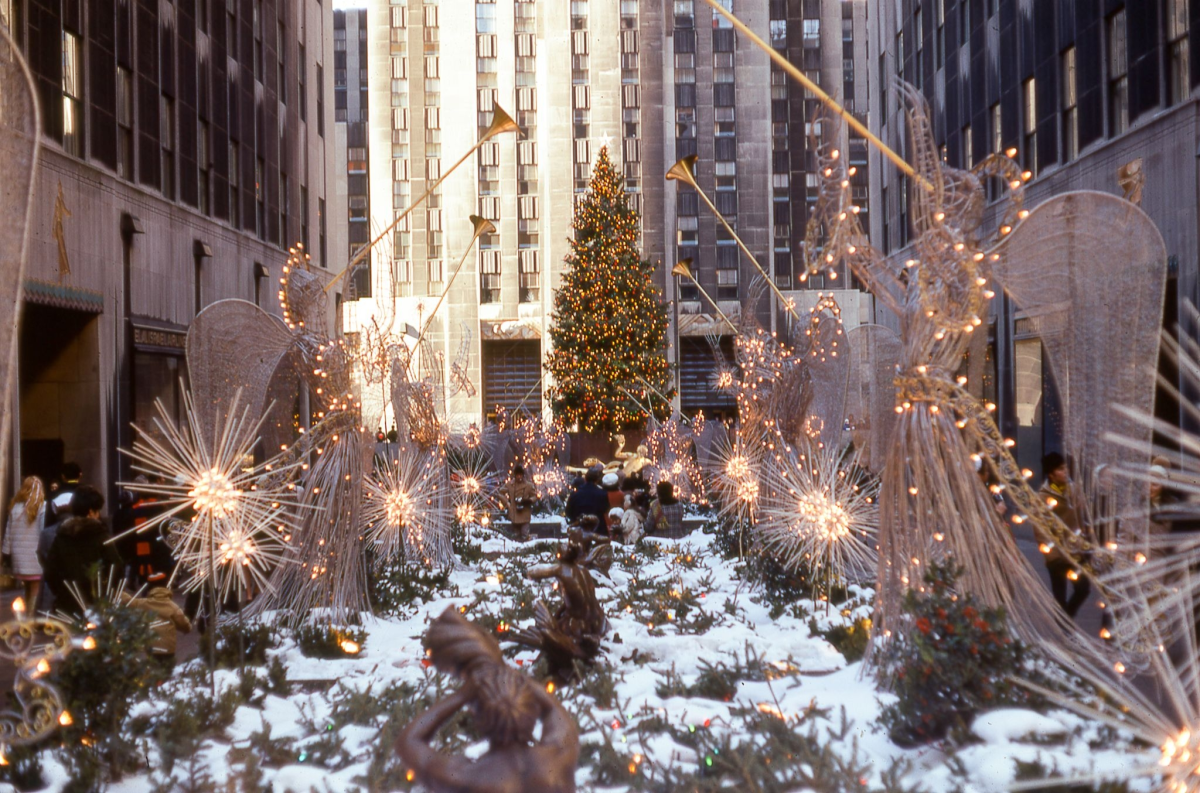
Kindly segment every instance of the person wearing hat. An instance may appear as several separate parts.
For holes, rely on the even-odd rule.
[[[165,669],[169,673],[175,667],[178,632],[190,633],[192,629],[191,622],[180,607],[175,603],[165,572],[152,572],[147,577],[149,589],[144,596],[134,598],[126,592],[121,593],[122,603],[130,608],[147,612],[153,620],[151,625],[157,636],[151,648],[151,654]]]
[[[623,508],[624,500],[624,494],[620,491],[621,476],[616,472],[606,472],[601,479],[601,486],[607,494],[610,511],[613,508]]]
[[[1034,522],[1035,538],[1042,550],[1051,581],[1051,587],[1054,598],[1072,619],[1090,595],[1090,583],[1086,575],[1080,574],[1073,583],[1074,588],[1069,600],[1066,593],[1071,572],[1075,566],[1050,535]],[[1068,529],[1078,534],[1083,531],[1075,506],[1067,462],[1060,453],[1052,452],[1043,457],[1043,468],[1046,478],[1039,493],[1053,513]]]
[[[516,535],[519,541],[524,542],[529,539],[529,527],[532,517],[532,507],[538,498],[537,490],[533,484],[526,480],[524,466],[516,465],[513,469],[511,477],[505,491],[507,499],[507,511],[512,530]]]

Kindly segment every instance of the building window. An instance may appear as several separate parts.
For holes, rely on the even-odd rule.
[[[264,183],[265,173],[265,166],[262,158],[255,158],[255,190],[256,234],[261,239],[265,239],[266,232],[265,225],[265,187]]]
[[[325,198],[318,199],[318,223],[319,245],[319,261],[322,268],[327,268],[327,247]]]
[[[163,195],[170,199],[175,198],[175,119],[174,101],[165,95],[161,97],[160,110],[161,173],[161,185]]]
[[[197,159],[198,171],[199,211],[205,215],[211,215],[210,187],[211,179],[210,175],[211,171],[210,136],[209,123],[200,120],[198,134],[198,150]]]
[[[963,164],[964,168],[969,169],[974,166],[973,142],[971,125],[966,125],[962,131],[962,140]]]
[[[1023,85],[1024,121],[1024,159],[1026,169],[1036,174],[1037,170],[1037,127],[1036,104],[1036,84],[1034,78],[1028,78]]]
[[[1166,17],[1166,27],[1168,43],[1168,80],[1169,100],[1170,104],[1176,104],[1187,98],[1190,94],[1189,55],[1188,42],[1188,26],[1189,4],[1188,0],[1167,0]]]
[[[323,66],[318,63],[316,67],[317,87],[317,120],[318,136],[324,137],[324,89]]]
[[[1002,119],[1001,106],[999,102],[991,106],[991,127],[992,153],[999,153],[1003,151],[1003,140]]]
[[[280,172],[279,177],[279,243],[282,248],[288,248],[292,243],[288,227],[288,219],[290,207],[290,194],[287,174]]]
[[[254,266],[254,303],[261,308],[266,308],[263,304],[263,299],[267,291],[265,288],[267,284],[269,273],[261,263],[255,261]]]
[[[969,46],[971,24],[970,13],[970,4],[969,0],[959,0],[958,6],[959,22],[959,46]],[[989,10],[986,16],[991,16],[994,12]],[[989,6],[990,7],[992,0],[988,0]]]
[[[196,0],[196,18],[198,29],[202,32],[208,33],[209,17],[209,7],[208,0]]]
[[[923,86],[923,14],[921,8],[918,6],[914,13],[914,27],[915,49],[914,61],[915,75],[915,85],[919,91]]]
[[[123,67],[117,67],[117,114],[118,130],[117,153],[117,171],[119,176],[128,180],[134,180],[133,145],[133,84],[131,71]]]
[[[1074,45],[1062,53],[1060,66],[1062,83],[1060,93],[1062,105],[1063,148],[1065,161],[1072,161],[1078,156],[1079,142],[1077,100],[1076,61],[1076,51]]]
[[[309,213],[308,191],[306,186],[302,185],[300,189],[300,202],[299,211],[300,215],[301,241],[306,253],[311,253],[310,245],[308,217]]]
[[[74,33],[64,30],[62,37],[63,150],[79,158],[83,156],[83,109],[82,98],[83,80],[82,69],[83,65],[80,38]]]
[[[1129,117],[1127,63],[1125,12],[1122,8],[1107,19],[1108,49],[1108,91],[1110,136],[1120,135],[1128,129]]]
[[[935,69],[939,69],[943,68],[945,59],[945,0],[934,0],[935,20],[936,31],[935,32]]]
[[[226,46],[228,57],[236,61],[239,55],[236,16],[236,0],[226,0]]]
[[[306,111],[307,107],[305,79],[307,66],[306,59],[306,48],[302,43],[298,49],[297,74],[297,100],[299,119],[302,123],[306,123]]]
[[[229,218],[231,225],[237,228],[241,227],[239,172],[240,174],[239,147],[236,142],[229,141],[229,168],[228,172],[229,194]]]
[[[283,23],[279,23],[277,30],[277,88],[279,101],[286,104],[287,100],[286,61],[286,44],[285,29]]]
[[[265,67],[263,39],[263,32],[264,16],[262,8],[262,0],[254,0],[252,25],[253,29],[253,66],[255,79],[261,83],[264,79]]]

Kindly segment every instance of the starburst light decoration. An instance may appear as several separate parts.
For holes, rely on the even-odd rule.
[[[215,524],[211,533],[199,531],[196,537],[189,538],[185,529],[184,541],[175,548],[177,561],[193,573],[183,583],[183,591],[193,591],[207,586],[211,576],[215,576],[215,589],[222,601],[235,594],[240,599],[256,591],[270,591],[275,588],[270,579],[273,571],[280,565],[292,563],[290,544],[292,528],[287,518],[287,510],[281,506],[272,512],[273,520],[263,524],[249,524],[241,513],[233,513],[230,517]]]
[[[766,456],[766,446],[752,429],[742,427],[731,433],[719,437],[714,445],[714,458],[709,477],[711,491],[716,497],[723,516],[727,516],[741,523],[753,522],[759,505],[763,462]]]
[[[758,509],[756,530],[764,552],[775,556],[783,566],[793,571],[810,569],[826,589],[834,585],[873,580],[877,564],[877,535],[879,515],[875,483],[856,466],[853,456],[843,459],[839,451],[813,445],[803,449],[782,450],[767,460],[764,467],[761,503]]]
[[[481,523],[498,505],[496,500],[497,476],[490,468],[490,463],[485,454],[475,450],[469,450],[458,454],[451,466],[449,480],[452,503],[455,517],[461,524]]]
[[[450,518],[452,513],[445,458],[441,448],[422,450],[411,442],[400,446],[396,459],[386,461],[367,479],[362,518],[367,541],[380,563],[400,558],[430,566],[441,566],[451,562]]]
[[[150,481],[122,483],[125,488],[154,496],[163,509],[137,527],[119,536],[147,532],[169,522],[175,526],[173,545],[177,558],[192,574],[191,581],[205,581],[218,561],[220,538],[256,535],[290,537],[298,525],[298,502],[291,476],[302,464],[282,452],[258,464],[253,461],[264,417],[251,417],[249,406],[240,404],[240,392],[235,394],[214,439],[206,439],[191,396],[184,390],[184,427],[177,426],[160,401],[156,401],[157,416],[153,422],[153,432],[135,426],[138,435],[129,454],[133,470],[146,474]],[[263,545],[263,553],[239,566],[257,571],[283,561],[282,555],[269,553]],[[176,520],[191,513],[191,520]]]

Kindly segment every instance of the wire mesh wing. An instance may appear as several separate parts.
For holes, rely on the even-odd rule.
[[[242,388],[242,405],[248,405],[253,415],[261,415],[266,406],[274,375],[292,346],[293,336],[283,322],[250,302],[233,299],[214,302],[198,314],[189,329],[187,337],[187,357],[193,397],[203,427],[211,433],[238,389]]]
[[[1119,512],[1124,512],[1143,495],[1122,483],[1098,476],[1104,465],[1120,464],[1140,452],[1108,445],[1100,427],[1143,441],[1148,450],[1152,433],[1112,407],[1118,403],[1143,413],[1153,413],[1155,382],[1145,368],[1157,360],[1166,270],[1166,249],[1159,231],[1141,209],[1124,199],[1101,192],[1077,191],[1051,198],[1034,209],[994,251],[993,273],[1037,331],[1047,351],[1062,403],[1065,451],[1075,459],[1075,474],[1093,502],[1108,486],[1125,489],[1115,494]]]

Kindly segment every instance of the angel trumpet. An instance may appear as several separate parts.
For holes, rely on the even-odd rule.
[[[419,348],[424,336],[431,325],[440,307],[451,289],[456,278],[466,261],[479,237],[486,233],[493,233],[497,230],[492,221],[476,215],[469,215],[474,230],[473,235],[463,255],[451,276],[437,302],[434,306],[417,337],[415,348]],[[409,366],[414,358],[409,357]]]
[[[678,160],[667,172],[665,178],[669,181],[674,180],[683,182],[694,188],[706,205],[735,241],[741,250],[755,266],[780,301],[785,310],[796,320],[800,318],[791,303],[783,294],[774,281],[753,255],[696,181],[694,169],[698,155],[689,155]]]
[[[672,275],[684,277],[691,281],[712,306],[724,322],[728,324],[736,336],[738,333],[738,328],[721,309],[718,304],[701,285],[693,273],[691,267],[693,260],[690,256],[677,262],[672,269]]]
[[[346,267],[335,276],[325,288],[326,293],[344,276],[354,270],[378,243],[396,228],[414,209],[425,201],[442,183],[446,179],[489,140],[499,135],[514,131],[523,136],[519,126],[498,104],[494,104],[492,120],[487,129],[480,137],[479,141],[446,171],[420,196],[406,209],[398,215],[390,225],[357,252]]]
[[[928,189],[932,188],[931,184],[897,153],[871,132],[868,128],[825,92],[798,68],[772,47],[765,42],[740,20],[720,4],[718,0],[704,0],[712,9],[730,22],[738,32],[745,36],[756,46],[766,52],[775,63],[809,91],[821,102],[846,122],[848,126],[864,137],[903,172]]]

